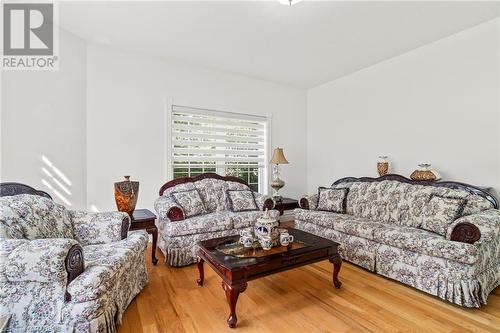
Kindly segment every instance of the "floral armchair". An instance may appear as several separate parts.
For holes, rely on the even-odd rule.
[[[155,208],[159,216],[157,223],[159,234],[159,248],[164,253],[166,261],[169,265],[179,267],[197,262],[196,249],[196,243],[202,240],[239,234],[242,229],[247,229],[253,226],[257,218],[261,216],[263,210],[268,209],[271,215],[278,218],[280,213],[274,209],[274,202],[271,197],[251,191],[248,185],[242,179],[234,177],[223,177],[213,173],[207,173],[194,177],[186,177],[173,180],[163,185],[160,190],[160,196],[155,202]]]
[[[115,212],[103,213],[91,213],[68,210],[63,206],[53,202],[48,194],[22,184],[4,183],[0,185],[0,296],[0,316],[10,317],[7,332],[113,332],[127,306],[142,289],[148,280],[143,253],[148,241],[147,234],[142,231],[128,233],[130,218],[126,213]]]

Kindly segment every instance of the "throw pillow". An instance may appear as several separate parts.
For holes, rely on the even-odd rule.
[[[253,211],[257,211],[259,210],[255,200],[254,193],[250,190],[226,190],[228,205],[229,210],[233,212]]]
[[[448,197],[432,194],[422,212],[422,222],[419,228],[426,230],[445,236],[448,226],[455,220],[460,217],[467,202],[467,199],[456,197]]]
[[[346,188],[332,188],[318,187],[318,201],[317,210],[334,212],[337,213],[345,213],[346,209],[346,205],[347,195],[350,189]]]
[[[172,198],[182,209],[184,213],[185,218],[203,214],[207,212],[205,205],[197,189],[189,190],[183,191],[173,192],[170,194]]]

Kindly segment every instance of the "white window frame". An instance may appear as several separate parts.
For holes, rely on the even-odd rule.
[[[262,118],[265,122],[266,135],[264,147],[264,155],[265,157],[263,167],[259,168],[259,193],[268,194],[269,192],[269,182],[271,169],[269,166],[269,155],[271,144],[272,115],[258,115],[239,112],[234,112],[218,110],[213,108],[183,105],[178,103],[174,103],[172,98],[166,102],[165,113],[165,136],[163,141],[165,144],[164,150],[165,156],[165,176],[167,180],[173,179],[174,175],[173,171],[174,167],[172,155],[172,116],[174,106],[180,107],[203,110],[223,115],[225,114],[241,116],[242,117],[257,117]],[[216,174],[225,175],[225,167],[216,167]]]

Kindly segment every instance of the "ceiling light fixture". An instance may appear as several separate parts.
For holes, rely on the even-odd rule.
[[[303,0],[276,0],[280,3],[284,5],[286,5],[291,6],[296,4],[301,1]]]

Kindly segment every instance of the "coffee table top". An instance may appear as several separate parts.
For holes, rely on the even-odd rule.
[[[266,251],[260,248],[255,250],[251,248],[243,251],[238,250],[236,254],[226,254],[221,251],[221,246],[236,242],[240,239],[240,235],[217,238],[198,242],[199,251],[201,251],[214,262],[226,269],[231,271],[250,266],[259,265],[278,259],[285,260],[289,258],[305,255],[310,252],[317,252],[318,250],[325,249],[327,250],[333,247],[337,247],[339,243],[293,228],[289,228],[288,233],[294,236],[294,242],[288,246],[278,246]]]

